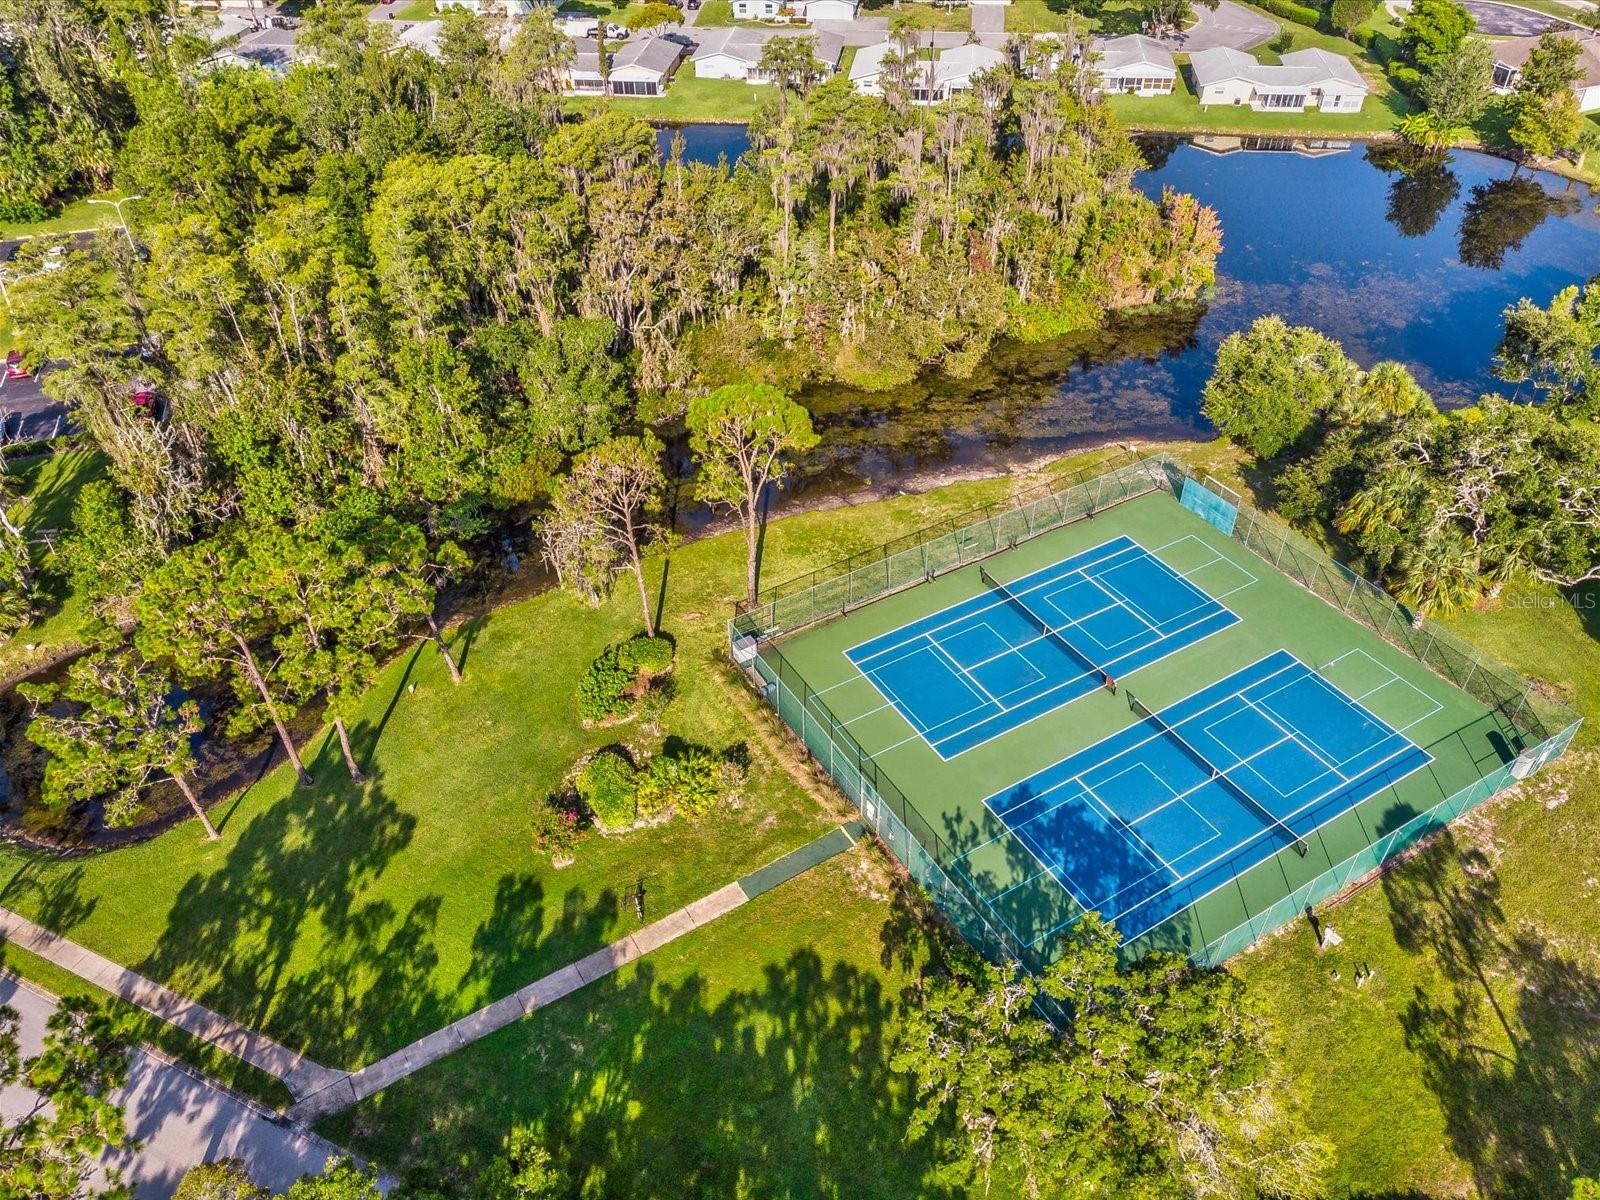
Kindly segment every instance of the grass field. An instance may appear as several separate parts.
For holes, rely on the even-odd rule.
[[[693,63],[684,62],[665,95],[660,97],[636,97],[582,98],[569,101],[570,109],[580,112],[610,106],[647,120],[741,122],[748,121],[769,89],[751,85],[740,80],[700,79],[694,74]]]
[[[15,489],[26,502],[20,513],[24,528],[32,540],[70,528],[71,508],[83,486],[105,474],[105,461],[96,450],[72,449],[13,461],[8,465]],[[40,573],[39,616],[33,624],[0,644],[0,677],[7,677],[47,660],[62,649],[76,644],[87,610],[81,599],[72,592],[68,579],[56,567],[53,554],[45,545],[36,543],[34,549]]]
[[[743,579],[740,540],[728,535],[680,548],[668,571],[665,628],[679,639],[682,687],[667,726],[712,745],[748,738],[757,768],[740,811],[582,847],[577,865],[555,872],[528,851],[525,814],[582,747],[639,731],[579,732],[569,692],[588,656],[638,623],[626,591],[598,611],[549,595],[511,606],[453,636],[467,652],[467,682],[452,690],[429,652],[393,665],[364,707],[358,742],[379,776],[364,793],[340,783],[337,753],[319,741],[318,788],[296,791],[275,774],[223,809],[224,840],[207,849],[187,826],[140,848],[72,862],[0,855],[1,902],[336,1060],[391,1045],[634,925],[615,900],[644,876],[653,913],[806,839],[832,821],[783,766],[789,756],[754,698],[721,682],[722,620]],[[919,1147],[904,1143],[904,1102],[880,1055],[904,988],[929,953],[914,916],[859,854],[834,862],[354,1110],[330,1130],[400,1167],[426,1160],[437,1173],[479,1160],[514,1121],[545,1130],[576,1195],[856,1196],[865,1177],[879,1198],[937,1196]],[[1328,1196],[1565,1195],[1573,1172],[1599,1170],[1593,1115],[1600,1107],[1592,1015],[1600,1009],[1600,936],[1587,916],[1600,900],[1600,765],[1588,754],[1523,794],[1486,804],[1414,863],[1396,870],[1328,914],[1346,946],[1320,957],[1301,926],[1233,962],[1280,1033],[1284,1070],[1306,1094],[1308,1116],[1337,1149]],[[1583,745],[1600,743],[1600,593],[1528,588],[1450,623],[1457,632],[1575,699],[1591,719]],[[1027,486],[1023,478],[959,484],[890,501],[784,517],[768,529],[764,579],[776,582]],[[1215,443],[1179,450],[1227,474],[1238,466],[1235,452]],[[1351,976],[1363,959],[1378,969],[1373,984],[1357,990]],[[6,963],[33,977],[42,970],[7,953]]]
[[[7,239],[53,233],[67,233],[80,232],[115,223],[115,209],[109,205],[90,203],[88,198],[67,203],[59,213],[41,222],[0,224],[0,239]],[[103,199],[117,199],[118,193],[105,193]]]
[[[907,1096],[904,1081],[888,1067],[889,1045],[906,993],[933,950],[913,911],[898,899],[895,879],[874,849],[860,847],[754,900],[742,909],[428,1069],[321,1127],[321,1131],[396,1168],[435,1176],[450,1164],[479,1165],[496,1150],[509,1124],[532,1126],[557,1159],[573,1195],[691,1200],[701,1197],[940,1197],[949,1194],[927,1178],[927,1147],[906,1142]]]

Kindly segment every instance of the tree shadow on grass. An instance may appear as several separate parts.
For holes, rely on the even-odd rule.
[[[350,784],[335,751],[325,746],[313,765],[317,783],[296,789],[251,817],[217,870],[187,879],[167,914],[156,947],[134,968],[331,1065],[360,1065],[373,1050],[389,1048],[437,1025],[443,1006],[428,984],[433,960],[428,934],[438,911],[438,897],[422,896],[403,914],[384,900],[363,900],[361,894],[411,842],[416,821],[389,798],[380,773],[363,789]]]
[[[1501,907],[1499,879],[1487,857],[1477,849],[1460,847],[1448,831],[1435,838],[1413,861],[1384,878],[1397,940],[1404,950],[1425,956],[1443,974],[1442,986],[1418,986],[1401,1017],[1408,1046],[1421,1057],[1425,1079],[1442,1104],[1453,1149],[1472,1168],[1482,1194],[1509,1198],[1566,1196],[1573,1178],[1600,1170],[1600,1130],[1592,1119],[1600,1100],[1600,976],[1533,930],[1510,923]]]
[[[70,937],[72,930],[90,917],[98,904],[98,900],[83,897],[80,892],[84,870],[80,864],[62,871],[47,870],[48,859],[32,857],[23,861],[17,870],[0,887],[0,907],[15,909],[22,908],[31,913],[34,922],[53,932]]]
[[[605,978],[380,1095],[350,1118],[347,1132],[361,1139],[381,1127],[391,1164],[425,1185],[459,1190],[493,1157],[509,1127],[530,1126],[555,1157],[571,1195],[673,1198],[726,1197],[773,1200],[851,1196],[940,1198],[951,1194],[930,1181],[931,1147],[907,1138],[911,1102],[904,1080],[889,1065],[895,1020],[907,998],[885,989],[882,977],[801,948],[763,969],[757,982],[727,991],[698,971],[679,979],[663,978],[650,958],[628,973]],[[894,939],[914,937],[915,920],[893,918]]]

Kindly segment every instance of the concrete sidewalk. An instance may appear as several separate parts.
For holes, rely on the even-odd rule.
[[[0,942],[9,942],[51,962],[74,975],[157,1016],[171,1024],[280,1080],[297,1099],[320,1092],[343,1074],[323,1066],[261,1034],[196,1003],[6,909],[0,908]]]
[[[322,1137],[284,1124],[269,1110],[146,1046],[133,1053],[126,1083],[113,1097],[123,1108],[129,1132],[140,1141],[137,1150],[105,1155],[102,1164],[120,1169],[138,1200],[167,1200],[189,1167],[227,1157],[240,1157],[255,1182],[276,1192],[283,1192],[303,1174],[320,1172],[329,1158],[348,1153]],[[0,1003],[19,1012],[21,1050],[25,1057],[38,1053],[49,1017],[56,1010],[56,998],[26,982],[0,972]],[[13,1117],[30,1108],[35,1098],[25,1088],[0,1089],[0,1112]],[[387,1191],[394,1181],[382,1176],[379,1184]],[[93,1186],[103,1186],[103,1176]]]
[[[697,928],[723,916],[765,892],[852,847],[866,830],[856,821],[837,828],[736,881],[480,1009],[370,1065],[335,1080],[316,1094],[301,1098],[285,1114],[295,1122],[308,1126],[359,1102],[465,1046],[503,1028]]]

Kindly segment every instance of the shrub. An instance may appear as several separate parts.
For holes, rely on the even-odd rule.
[[[639,772],[625,756],[615,750],[602,750],[596,754],[580,769],[576,781],[576,790],[584,805],[600,824],[611,829],[623,828],[633,823],[637,813],[636,793],[639,781]]]
[[[35,223],[46,220],[50,215],[49,210],[37,200],[31,197],[23,196],[0,199],[0,223],[11,224]]]
[[[578,798],[570,794],[555,794],[535,802],[531,822],[533,838],[536,849],[554,857],[569,856],[580,842],[587,829],[587,822]]]
[[[1322,14],[1317,10],[1290,0],[1253,0],[1255,6],[1281,18],[1314,28],[1318,26]]]
[[[639,635],[623,643],[617,650],[617,659],[620,666],[636,673],[655,675],[663,674],[671,668],[673,659],[673,645],[667,638]]]
[[[650,761],[637,783],[636,802],[641,815],[652,816],[671,808],[690,816],[698,815],[710,809],[722,795],[718,760],[706,750],[696,747],[687,747],[676,753],[659,755]]]
[[[617,647],[609,647],[593,661],[580,682],[577,694],[578,709],[581,716],[589,721],[598,721],[622,715],[628,711],[630,704],[627,693],[638,673],[620,664]]]
[[[1334,29],[1348,37],[1353,37],[1358,28],[1371,14],[1376,6],[1377,0],[1333,0],[1329,10],[1329,22]]]

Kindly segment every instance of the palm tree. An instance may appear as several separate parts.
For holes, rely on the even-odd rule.
[[[1400,584],[1397,594],[1401,600],[1421,613],[1436,615],[1462,610],[1477,601],[1483,590],[1477,551],[1470,541],[1449,527],[1433,532],[1420,543],[1404,553],[1398,565]]]

